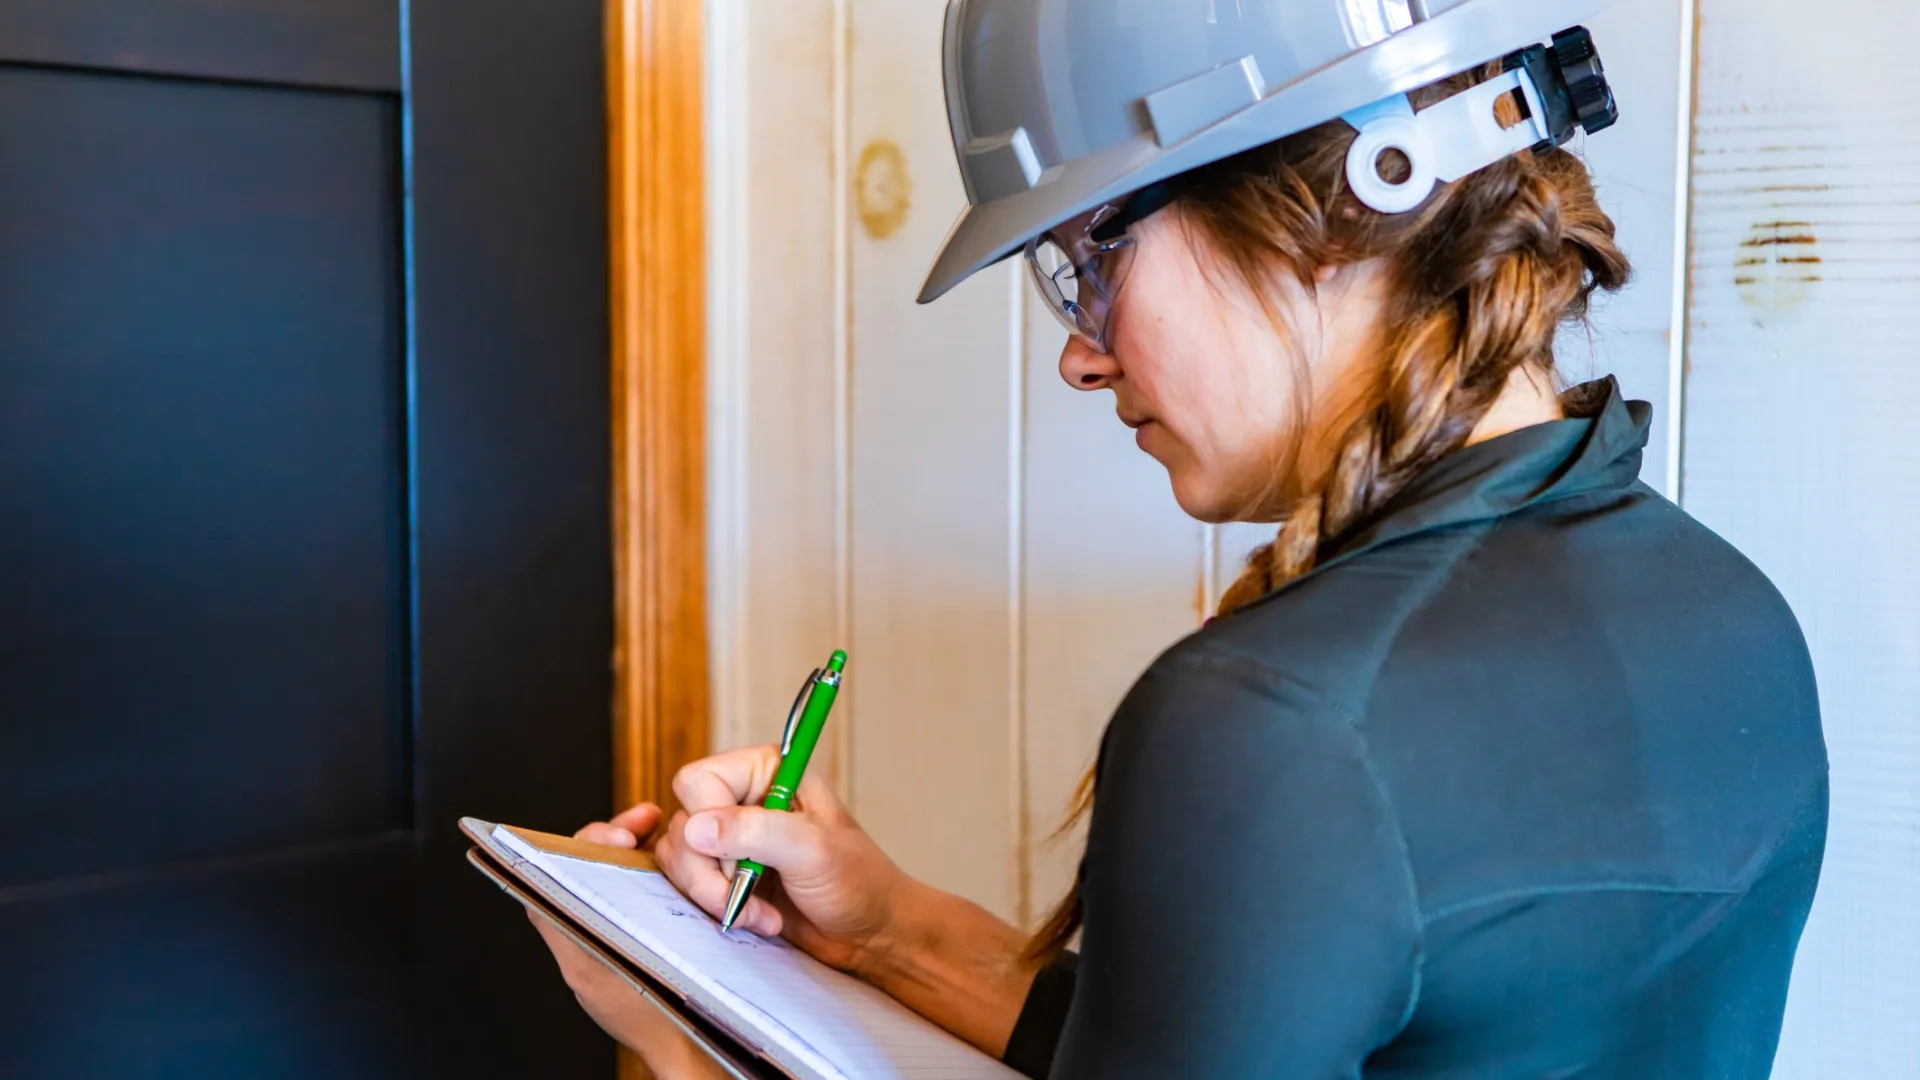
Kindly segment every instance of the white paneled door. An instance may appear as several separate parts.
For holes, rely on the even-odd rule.
[[[943,0],[710,0],[712,274],[713,598],[716,746],[773,741],[799,680],[836,645],[851,650],[847,692],[831,726],[828,771],[867,827],[905,868],[1021,923],[1034,923],[1070,879],[1078,838],[1047,842],[1115,704],[1152,657],[1198,624],[1266,527],[1204,528],[1179,512],[1160,468],[1136,450],[1108,395],[1073,391],[1054,372],[1064,333],[1028,300],[1015,267],[990,270],[931,308],[913,304],[921,280],[963,201],[940,86]],[[1640,274],[1632,291],[1598,312],[1596,335],[1565,341],[1563,364],[1572,378],[1610,370],[1664,415],[1670,399],[1684,15],[1676,0],[1624,0],[1590,23],[1618,83],[1625,118],[1586,152]],[[1650,483],[1668,485],[1675,444],[1663,425],[1645,469]]]

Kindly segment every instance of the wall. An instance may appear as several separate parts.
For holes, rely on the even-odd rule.
[[[1911,423],[1920,402],[1913,369],[1920,326],[1920,130],[1910,104],[1920,98],[1920,75],[1902,49],[1920,30],[1916,9],[1862,0],[1746,4],[1701,0],[1694,162],[1684,505],[1748,554],[1779,585],[1807,632],[1818,673],[1833,785],[1829,845],[1819,896],[1801,948],[1775,1075],[1785,1078],[1920,1077],[1920,788],[1920,554],[1920,520],[1909,500],[1920,478],[1920,442]]]

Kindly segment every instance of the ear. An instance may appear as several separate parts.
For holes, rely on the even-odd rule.
[[[1316,275],[1316,284],[1323,287],[1329,284],[1338,276],[1340,269],[1338,265],[1330,263],[1319,268]]]

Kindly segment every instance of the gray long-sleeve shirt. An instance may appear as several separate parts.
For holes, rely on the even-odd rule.
[[[1650,412],[1606,379],[1568,395],[1580,415],[1472,446],[1440,462],[1312,574],[1176,645],[1144,674],[1109,724],[1083,874],[1083,951],[1041,975],[1016,1029],[1007,1060],[1031,1075],[1060,1077],[1519,1078],[1764,1078],[1771,1069],[1793,956],[1815,889],[1826,837],[1827,769],[1810,658],[1793,614],[1765,577],[1729,545],[1637,480]]]

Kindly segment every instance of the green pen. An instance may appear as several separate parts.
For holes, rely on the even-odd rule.
[[[836,649],[826,667],[810,674],[791,707],[782,738],[780,763],[762,805],[766,810],[788,811],[822,732],[829,712],[837,696],[848,654]],[[722,932],[730,930],[739,916],[759,879],[766,874],[767,868],[751,859],[738,861],[721,924]]]

